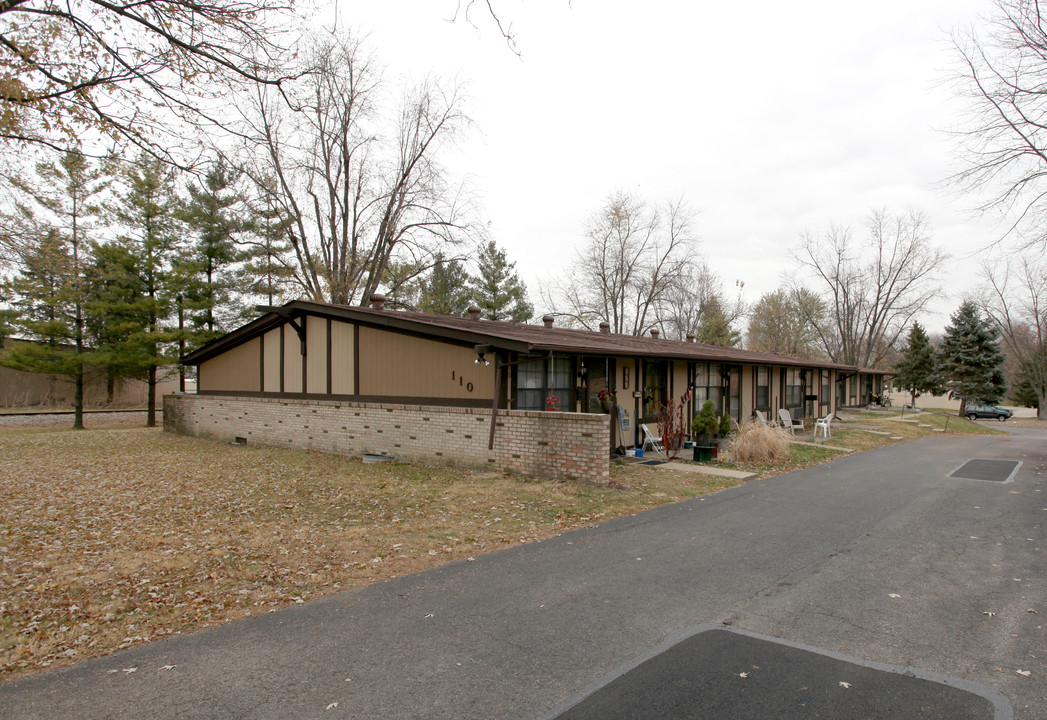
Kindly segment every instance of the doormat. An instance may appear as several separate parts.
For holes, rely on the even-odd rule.
[[[972,459],[950,474],[949,477],[1006,483],[1011,481],[1021,464],[1021,461],[981,459]]]
[[[639,463],[637,463],[641,465],[652,466],[667,464],[668,461],[662,460],[647,460]]]
[[[808,720],[812,718],[862,718],[866,720],[1013,720],[1013,709],[1008,699],[997,691],[975,683],[903,667],[879,664],[720,625],[704,624],[682,631],[641,657],[616,670],[543,716],[541,720],[726,720]]]

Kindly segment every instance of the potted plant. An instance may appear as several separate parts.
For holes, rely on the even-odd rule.
[[[711,460],[712,446],[712,440],[719,428],[720,422],[715,413],[714,401],[708,400],[704,404],[699,412],[692,421],[691,429],[695,442],[693,453],[694,460]]]
[[[546,411],[558,411],[560,406],[561,402],[560,398],[554,394],[550,393],[546,399]]]
[[[601,404],[604,411],[610,413],[614,407],[615,401],[615,393],[609,389],[606,388],[599,391],[598,395],[598,399]]]

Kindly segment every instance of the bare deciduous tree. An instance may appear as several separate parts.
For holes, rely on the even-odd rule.
[[[274,196],[282,215],[288,219],[287,233],[296,265],[296,279],[308,297],[346,304],[364,302],[379,288],[391,261],[398,258],[423,265],[470,230],[466,218],[467,204],[461,192],[450,189],[436,157],[467,123],[458,92],[430,80],[404,92],[397,115],[391,121],[382,115],[387,103],[380,75],[357,41],[349,37],[316,36],[301,54],[308,67],[295,82],[285,83],[279,95],[259,85],[251,108],[245,112],[246,128],[241,131],[255,160],[251,174],[259,179],[275,178]]]
[[[128,141],[161,157],[169,154],[170,136],[160,140],[151,133],[159,126],[169,130],[172,117],[196,114],[200,95],[214,92],[216,79],[279,84],[277,39],[292,3],[288,0],[214,0],[203,4],[186,0],[81,0],[73,3],[56,0],[5,0],[0,3],[0,139],[59,148],[79,144],[84,137]]]
[[[828,322],[820,324],[812,317],[804,318],[818,333],[829,358],[834,362],[875,368],[894,345],[910,320],[942,291],[933,281],[947,255],[931,243],[931,233],[925,216],[915,211],[893,216],[885,210],[874,210],[867,220],[868,238],[859,244],[850,229],[832,224],[821,236],[804,234],[794,257],[813,274],[823,291],[828,307]]]
[[[603,207],[589,219],[586,231],[587,241],[565,279],[560,281],[545,298],[557,314],[593,331],[601,321],[607,321],[613,333],[640,335],[660,324],[659,308],[693,271],[694,239],[692,233],[693,215],[680,200],[658,207],[637,196],[618,192],[610,196]]]
[[[981,304],[989,319],[998,329],[1011,360],[1016,364],[1019,378],[1026,383],[1038,399],[1037,418],[1041,419],[1047,392],[1047,269],[1043,262],[1026,258],[1019,262],[987,263],[983,269],[986,285]],[[1010,378],[1012,384],[1018,378]]]
[[[954,44],[961,63],[960,87],[970,102],[966,126],[959,134],[961,154],[965,167],[951,179],[962,188],[990,192],[979,208],[983,211],[996,210],[1008,219],[1012,231],[1024,236],[1025,243],[1047,243],[1046,225],[1047,127],[1043,120],[1047,112],[1047,32],[1039,0],[995,0],[997,11],[986,31],[980,34],[973,30],[954,36]]]

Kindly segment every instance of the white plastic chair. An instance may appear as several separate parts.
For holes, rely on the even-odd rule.
[[[791,434],[795,435],[795,430],[799,429],[802,433],[805,429],[802,421],[794,421],[791,416],[790,412],[786,408],[781,408],[778,412],[783,427],[789,429]]]
[[[831,435],[831,423],[834,417],[834,413],[831,413],[824,418],[815,420],[815,430],[814,434],[816,439],[820,428],[824,431],[827,440]]]
[[[646,424],[639,425],[642,429],[644,436],[643,448],[645,452],[649,444],[655,452],[665,455],[661,440],[652,433]]]
[[[760,424],[767,425],[768,422],[765,415],[762,411],[758,410],[754,410],[754,414],[755,418]]]

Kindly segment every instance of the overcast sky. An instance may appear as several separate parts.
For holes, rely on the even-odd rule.
[[[942,278],[951,295],[922,319],[932,332],[940,331],[977,275],[978,259],[969,256],[1000,236],[998,225],[967,212],[974,203],[941,185],[956,167],[948,130],[958,125],[962,105],[947,81],[956,64],[949,35],[990,12],[991,0],[887,0],[874,4],[802,0],[792,3],[756,0],[747,3],[591,0],[494,0],[501,19],[516,31],[521,57],[510,53],[481,2],[472,10],[475,27],[461,19],[451,24],[457,0],[378,0],[338,4],[338,22],[365,34],[391,79],[435,73],[464,83],[469,99],[465,109],[477,125],[451,162],[454,172],[470,176],[495,240],[506,249],[535,297],[539,281],[561,274],[584,239],[584,222],[614,190],[634,191],[654,200],[682,198],[697,211],[700,249],[731,295],[740,280],[749,303],[777,287],[797,268],[789,253],[803,231],[820,232],[831,222],[860,229],[871,208],[917,209],[929,216],[935,239],[955,257]]]

